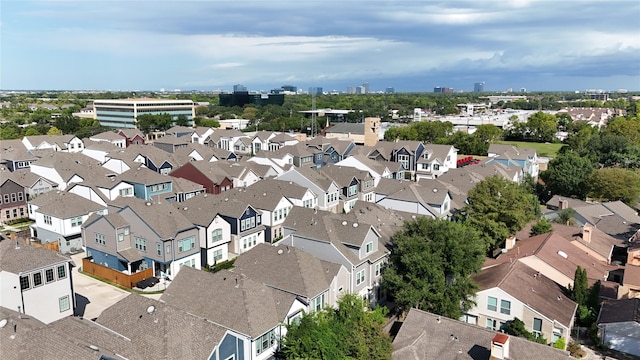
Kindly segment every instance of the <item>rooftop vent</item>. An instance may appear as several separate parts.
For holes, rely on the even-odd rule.
[[[342,225],[345,226],[347,225],[347,221],[342,221]]]
[[[155,308],[153,305],[151,305],[147,307],[146,311],[148,314],[152,314],[154,312]]]

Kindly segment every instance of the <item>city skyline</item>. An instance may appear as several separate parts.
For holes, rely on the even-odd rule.
[[[315,87],[343,92],[349,87],[368,83],[373,93],[392,87],[398,92],[417,91],[431,92],[436,86],[449,87],[457,91],[473,91],[475,83],[485,82],[484,91],[526,88],[530,91],[569,91],[591,89],[618,90],[640,91],[640,3],[633,1],[603,2],[576,1],[446,2],[343,2],[171,1],[155,2],[147,1],[35,2],[3,1],[0,27],[3,55],[0,70],[0,89],[101,90],[231,90],[235,84],[244,84],[250,90],[268,90],[288,84],[304,89]]]

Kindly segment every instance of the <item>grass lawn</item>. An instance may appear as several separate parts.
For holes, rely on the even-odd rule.
[[[515,146],[521,148],[531,148],[536,149],[538,156],[551,157],[556,157],[560,148],[565,144],[559,143],[537,143],[533,142],[513,141],[500,141],[496,143],[502,144],[506,144]]]

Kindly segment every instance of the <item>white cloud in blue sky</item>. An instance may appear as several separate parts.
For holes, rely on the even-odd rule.
[[[288,83],[304,88],[315,86],[339,90],[369,82],[373,91],[395,86],[397,91],[429,91],[436,85],[471,91],[474,82],[485,81],[487,90],[524,87],[533,90],[582,90],[589,88],[640,90],[640,2],[636,1],[359,1],[314,0],[254,1],[10,1],[3,1],[0,16],[0,89],[109,89],[113,90],[202,89],[231,89],[233,84],[241,83],[255,90],[268,90]]]

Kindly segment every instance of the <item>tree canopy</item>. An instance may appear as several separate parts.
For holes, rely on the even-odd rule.
[[[304,315],[299,322],[290,324],[277,357],[281,359],[360,359],[364,360],[373,359],[391,359],[392,343],[390,338],[383,328],[385,322],[386,308],[378,307],[372,311],[363,298],[355,294],[346,294],[338,302],[338,309],[326,308],[320,311]]]
[[[497,175],[486,178],[468,192],[469,204],[462,209],[462,217],[467,224],[479,231],[487,251],[491,252],[502,245],[507,238],[523,228],[526,223],[534,219],[540,212],[537,197],[528,190],[529,185],[516,183]]]
[[[422,217],[405,223],[403,229],[393,235],[393,243],[388,266],[384,269],[382,285],[401,310],[406,311],[412,307],[456,319],[473,306],[473,297],[477,288],[476,284],[472,281],[471,276],[479,271],[484,260],[485,247],[477,232],[465,224]]]
[[[548,169],[540,173],[540,177],[544,182],[546,190],[552,195],[559,195],[583,199],[586,197],[588,179],[594,169],[592,162],[587,158],[579,156],[575,151],[566,151],[549,162]]]
[[[603,168],[593,172],[589,178],[588,183],[589,190],[588,195],[592,198],[604,201],[615,201],[620,200],[630,206],[635,206],[640,195],[640,175],[630,170],[621,168]]]

